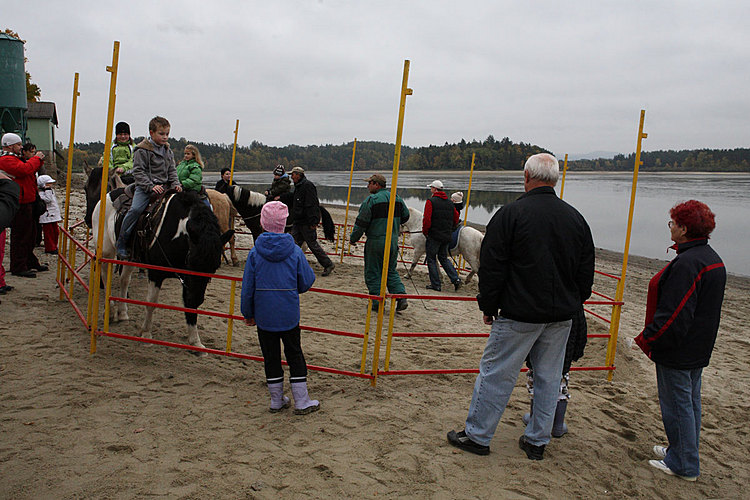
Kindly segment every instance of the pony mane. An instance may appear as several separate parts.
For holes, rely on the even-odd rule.
[[[235,203],[241,206],[251,206],[260,207],[266,202],[266,198],[263,194],[256,192],[250,190],[237,185],[232,185],[232,193],[231,197]]]
[[[195,236],[197,240],[191,248],[188,265],[193,270],[213,273],[220,266],[221,236],[218,220],[211,209],[206,206],[195,193],[184,191],[175,195],[179,201],[189,207],[189,218],[187,224],[188,233],[190,237]]]

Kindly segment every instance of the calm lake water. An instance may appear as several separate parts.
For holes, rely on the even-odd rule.
[[[710,243],[722,257],[730,273],[750,276],[750,246],[747,239],[750,226],[750,174],[692,173],[685,174],[663,173],[646,173],[639,175],[630,250],[631,254],[668,260],[674,257],[674,251],[666,252],[671,243],[668,230],[669,210],[675,203],[690,199],[697,199],[709,205],[716,215],[717,225]],[[608,173],[568,172],[565,182],[563,197],[583,214],[591,227],[596,247],[623,252],[624,247],[633,173]],[[498,208],[523,194],[522,172],[474,172],[468,220],[480,224],[486,224]],[[429,191],[426,185],[436,178],[442,180],[449,194],[455,191],[468,191],[468,173],[450,172],[433,173],[401,172],[398,178],[398,191],[408,205],[422,210]],[[321,201],[336,204],[346,204],[349,172],[308,172],[308,178],[316,184]],[[241,172],[235,175],[235,182],[257,191],[265,191],[273,178],[270,173]],[[368,195],[364,180],[373,172],[355,172],[353,180],[352,204],[360,204]],[[206,173],[205,184],[210,187],[218,180],[218,174]],[[384,173],[390,185],[390,172]]]

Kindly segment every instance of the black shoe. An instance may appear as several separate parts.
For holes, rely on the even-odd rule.
[[[533,460],[543,460],[543,456],[545,448],[545,445],[537,446],[531,444],[526,440],[526,436],[522,435],[519,439],[519,446],[527,455],[528,459]]]
[[[457,280],[457,281],[453,283],[454,287],[454,290],[457,291],[462,287],[462,283],[460,279]]]
[[[441,291],[441,287],[434,287],[432,284],[428,284],[426,287],[426,289],[437,291]]]
[[[322,276],[328,276],[331,274],[335,267],[335,265],[332,261],[330,265],[325,267],[323,273],[322,271]]]
[[[47,265],[43,264],[39,264],[36,266],[32,266],[31,269],[34,269],[40,272],[44,272],[49,270],[49,268]]]
[[[46,255],[47,254],[57,255],[58,254],[58,250],[53,250],[51,251],[45,251]]]
[[[489,446],[483,446],[473,441],[466,435],[465,431],[457,432],[453,430],[447,433],[447,438],[450,444],[460,449],[479,455],[487,455],[491,452]]]
[[[406,298],[398,298],[397,301],[396,311],[402,311],[407,309],[408,305],[408,303]]]
[[[379,309],[379,301],[372,300],[372,307],[371,309],[373,313],[377,313]]]
[[[32,270],[28,270],[19,272],[15,273],[12,273],[13,275],[21,277],[30,278],[36,278],[36,272]]]
[[[7,285],[0,287],[0,294],[6,294],[6,293],[11,291],[14,287]]]

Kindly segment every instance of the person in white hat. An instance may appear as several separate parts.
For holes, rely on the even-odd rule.
[[[44,238],[44,243],[45,253],[50,254],[58,254],[58,248],[59,229],[57,223],[62,220],[60,208],[54,192],[53,185],[56,181],[50,175],[41,175],[37,180],[39,194],[46,206],[46,211],[39,218],[39,222],[42,226],[42,230]]]
[[[17,183],[20,189],[19,202],[19,208],[11,224],[10,274],[22,277],[32,278],[36,277],[36,271],[47,271],[48,267],[40,263],[33,252],[36,233],[36,222],[33,218],[33,205],[37,195],[36,173],[43,166],[44,154],[39,152],[24,162],[21,156],[23,147],[21,137],[13,133],[5,133],[1,139],[2,149],[0,156],[0,170]]]

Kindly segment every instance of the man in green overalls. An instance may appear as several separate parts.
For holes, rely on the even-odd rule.
[[[390,192],[385,189],[387,183],[383,175],[375,174],[367,179],[370,195],[360,206],[359,212],[350,239],[353,245],[359,240],[363,233],[367,235],[364,253],[365,270],[364,275],[369,294],[374,295],[379,295],[384,251],[386,239],[387,221],[390,198]],[[396,270],[398,253],[398,237],[400,225],[408,221],[409,217],[409,210],[401,198],[396,195],[387,282],[388,293],[405,294],[405,289],[400,277]],[[405,310],[408,306],[406,298],[398,298],[397,303],[397,311]],[[373,302],[373,310],[378,310],[378,302]]]

